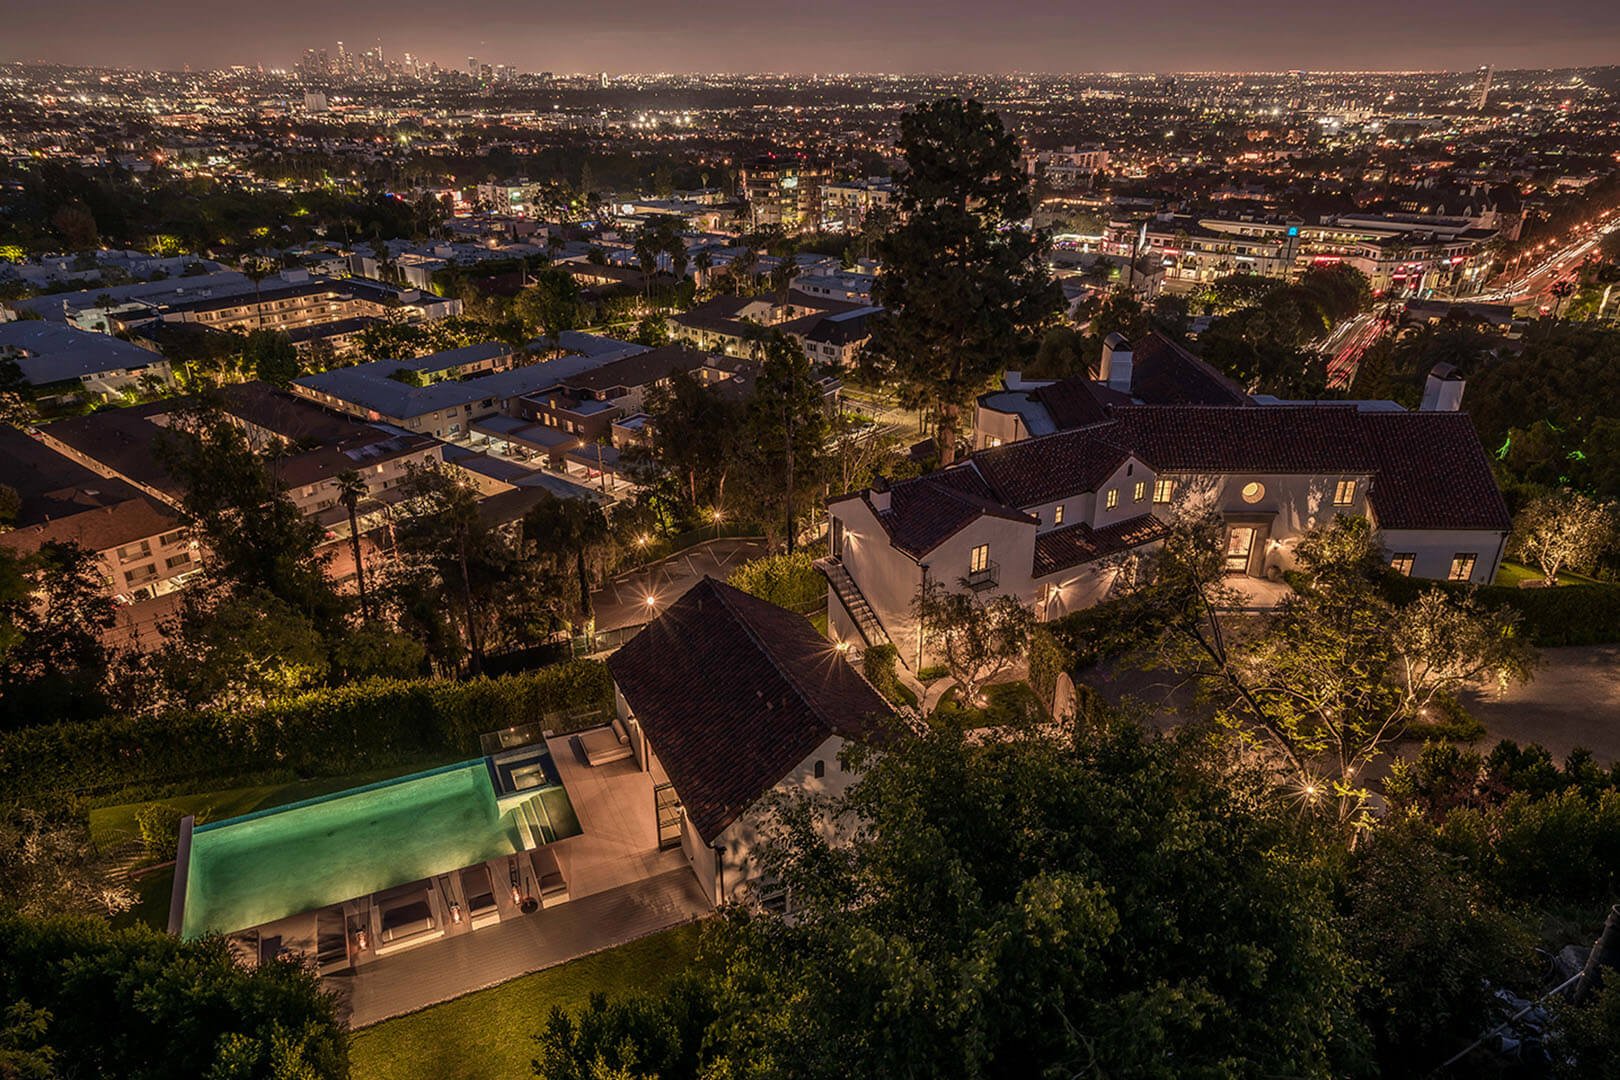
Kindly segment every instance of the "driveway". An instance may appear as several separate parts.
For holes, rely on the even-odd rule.
[[[1620,761],[1620,645],[1550,648],[1541,651],[1542,661],[1533,680],[1499,695],[1491,688],[1469,689],[1460,695],[1463,705],[1485,725],[1486,735],[1477,747],[1485,752],[1502,738],[1543,745],[1560,764],[1575,747],[1584,747],[1604,764]],[[1189,716],[1203,713],[1191,686],[1163,672],[1105,666],[1077,672],[1076,681],[1092,685],[1110,702],[1133,698],[1150,706],[1147,722],[1160,730],[1169,730]],[[1407,743],[1397,752],[1411,756],[1417,747]]]
[[[1502,737],[1522,743],[1534,742],[1546,747],[1559,763],[1576,747],[1588,748],[1603,764],[1620,761],[1620,645],[1545,648],[1534,680],[1499,695],[1490,690],[1471,690],[1460,695],[1462,702],[1486,726],[1487,736],[1481,746],[1487,749]]]
[[[664,559],[648,567],[615,577],[591,596],[599,632],[647,622],[706,575],[723,580],[741,564],[766,553],[763,540],[740,538],[723,538],[698,545]],[[650,606],[647,602],[648,596],[654,600]]]

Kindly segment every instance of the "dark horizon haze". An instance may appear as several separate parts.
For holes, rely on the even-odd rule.
[[[1167,0],[1154,5],[1053,3],[1049,0],[945,0],[880,4],[836,0],[795,8],[727,0],[680,6],[646,0],[625,0],[610,6],[519,3],[514,0],[468,0],[453,6],[412,7],[375,0],[287,0],[277,4],[155,0],[134,8],[107,0],[80,0],[67,4],[18,3],[6,16],[0,59],[169,70],[255,64],[286,69],[309,47],[361,51],[381,43],[390,58],[408,52],[447,67],[463,67],[468,56],[532,72],[971,72],[1374,71],[1570,67],[1620,63],[1620,4],[1610,0],[1551,0],[1530,6],[1495,0],[1434,0],[1421,4],[1375,0],[1339,7],[1256,0],[1228,4]]]

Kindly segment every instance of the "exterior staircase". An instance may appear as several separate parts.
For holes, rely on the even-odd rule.
[[[891,644],[891,640],[866,598],[840,561],[832,557],[823,557],[813,563],[827,579],[831,589],[855,623],[867,647]]]

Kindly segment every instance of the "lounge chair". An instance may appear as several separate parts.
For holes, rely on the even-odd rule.
[[[474,928],[499,919],[499,913],[489,871],[487,866],[478,866],[462,871],[462,885],[468,906],[468,918]]]
[[[589,765],[595,767],[632,757],[633,753],[628,733],[619,719],[615,717],[610,724],[583,732],[577,736],[582,751]]]
[[[569,900],[569,889],[554,851],[549,846],[538,848],[529,853],[538,888],[538,898],[544,908]]]

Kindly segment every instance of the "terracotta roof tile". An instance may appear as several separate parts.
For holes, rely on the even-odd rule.
[[[1101,529],[1094,529],[1084,523],[1052,530],[1036,537],[1033,576],[1039,578],[1055,572],[1162,539],[1168,531],[1167,525],[1153,514],[1144,514]]]

